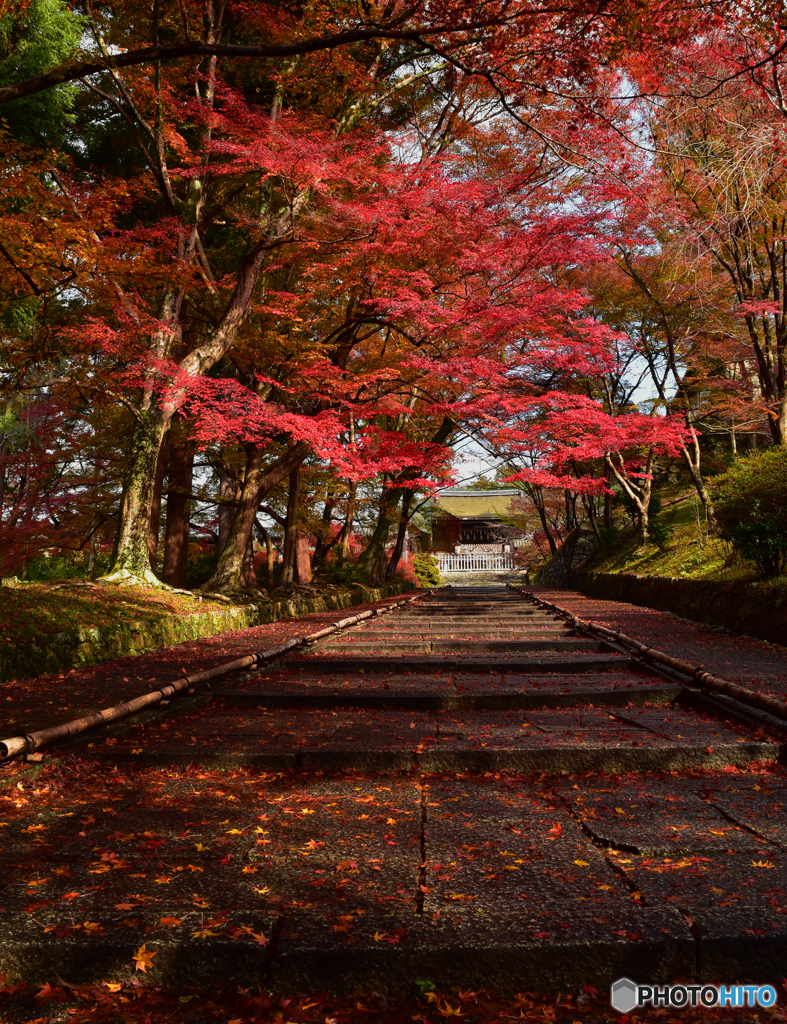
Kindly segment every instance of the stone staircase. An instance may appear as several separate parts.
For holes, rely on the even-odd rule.
[[[441,579],[444,585],[449,585],[453,587],[484,587],[503,586],[509,583],[513,585],[526,583],[527,579],[525,574],[509,570],[500,571],[482,570],[474,571],[448,572],[441,572]]]

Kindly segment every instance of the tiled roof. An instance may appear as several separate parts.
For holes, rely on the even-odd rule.
[[[511,501],[521,495],[515,487],[510,489],[486,490],[454,489],[441,492],[434,501],[435,514],[449,514],[461,519],[489,519],[509,515]]]

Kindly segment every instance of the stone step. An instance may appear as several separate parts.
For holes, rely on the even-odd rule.
[[[336,654],[346,652],[350,655],[378,652],[382,655],[400,652],[404,654],[451,654],[466,653],[470,655],[487,653],[540,652],[553,651],[562,653],[587,652],[600,653],[606,648],[603,642],[580,639],[564,639],[558,636],[553,639],[466,640],[458,639],[395,640],[382,637],[375,639],[361,639],[354,633],[340,639],[321,643],[319,647],[321,652]]]
[[[364,654],[349,651],[341,656],[319,652],[323,649],[315,645],[314,654],[304,652],[288,660],[286,665],[293,670],[347,675],[356,673],[389,675],[395,672],[405,675],[410,672],[460,671],[478,674],[519,672],[528,674],[601,672],[628,667],[633,662],[625,656],[614,653],[579,653],[543,652],[537,657],[520,654],[474,655],[467,654],[460,656],[438,653],[419,655],[402,654],[395,656]]]
[[[319,687],[315,684],[294,684],[288,688],[246,689],[227,687],[217,691],[217,697],[235,704],[274,709],[300,708],[305,709],[328,709],[348,707],[377,708],[391,710],[497,710],[557,707],[623,707],[642,704],[656,705],[672,703],[683,693],[679,686],[652,681],[652,685],[645,686],[633,692],[630,688],[615,686],[591,686],[577,687],[569,691],[555,687],[540,689],[514,687],[486,689],[482,686],[474,687],[470,694],[452,689],[401,689],[393,688],[359,689]]]
[[[125,798],[108,807],[106,793],[80,806],[80,815],[51,814],[44,829],[31,832],[24,818],[6,825],[0,857],[8,884],[1,892],[4,928],[0,968],[17,982],[37,987],[60,978],[75,986],[133,979],[135,955],[144,944],[150,957],[149,981],[182,989],[222,982],[289,993],[383,991],[389,995],[411,995],[414,978],[443,989],[564,992],[591,985],[605,991],[613,978],[630,975],[640,983],[734,979],[743,984],[781,978],[787,930],[777,892],[785,886],[781,818],[772,811],[787,801],[784,783],[741,790],[741,777],[568,779],[543,785],[533,778],[304,777],[250,785],[250,776],[227,774],[220,787],[195,787],[193,775],[165,778],[143,803],[130,785]]]
[[[139,733],[133,729],[106,748],[94,742],[93,755],[110,757],[113,763],[160,765],[196,763],[205,766],[253,765],[264,770],[307,770],[408,771],[415,767],[427,774],[451,771],[546,771],[550,773],[596,771],[612,773],[740,766],[753,762],[770,763],[777,759],[780,748],[774,743],[749,739],[720,723],[703,721],[690,711],[676,707],[628,706],[614,714],[606,708],[589,707],[492,711],[472,709],[435,712],[347,708],[340,711],[296,708],[289,710],[255,708],[238,717],[235,701],[225,702],[217,696],[215,711],[186,739],[172,733],[165,747],[138,749]]]

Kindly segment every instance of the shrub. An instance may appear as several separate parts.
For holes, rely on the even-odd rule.
[[[186,572],[185,587],[191,589],[200,586],[209,580],[217,567],[219,556],[218,548],[214,546],[204,546],[192,543],[189,546]]]
[[[615,525],[607,527],[605,526],[599,526],[599,536],[602,547],[606,550],[613,550],[618,546],[620,539],[620,529]]]
[[[648,529],[649,540],[663,550],[667,547],[672,535],[672,529],[667,523],[657,520],[649,522]]]
[[[766,577],[777,576],[787,565],[787,450],[782,447],[774,447],[764,452],[740,458],[719,480],[714,505],[721,536],[732,544],[733,548],[744,557],[753,560]]]
[[[368,581],[364,575],[354,562],[348,560],[341,563],[331,560],[325,566],[325,575],[332,584],[339,586],[368,585]]]
[[[412,564],[415,575],[423,587],[437,587],[441,585],[441,580],[437,560],[434,556],[427,554],[421,554],[414,559]]]

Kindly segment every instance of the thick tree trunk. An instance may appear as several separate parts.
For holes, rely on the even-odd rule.
[[[242,589],[242,579],[243,559],[259,506],[265,496],[298,465],[303,461],[310,449],[306,442],[300,441],[294,445],[270,466],[262,467],[263,448],[251,445],[247,446],[247,462],[243,485],[227,543],[213,576],[203,588],[208,591],[224,591],[235,592]]]
[[[149,566],[148,541],[156,463],[160,446],[175,410],[169,407],[162,409],[155,400],[149,398],[150,405],[138,412],[130,456],[130,465],[121,512],[116,555],[111,573],[104,579],[119,582],[130,577],[158,583]],[[204,375],[230,350],[247,320],[267,252],[266,244],[260,242],[245,252],[238,267],[235,288],[218,325],[204,341],[190,350],[178,364],[186,374]],[[161,334],[153,339],[151,350],[159,357],[166,357],[175,347],[170,340],[163,344]],[[178,297],[170,297],[168,319],[173,319],[180,313]],[[238,572],[242,560],[249,524],[238,553]],[[288,224],[282,222],[283,229],[289,230]]]
[[[154,489],[151,510],[150,528],[148,539],[148,551],[151,570],[155,573],[157,569],[159,540],[161,520],[161,511],[163,483],[167,465],[167,448],[166,437],[160,447],[158,456]]]
[[[167,584],[180,588],[185,587],[188,552],[190,509],[189,495],[192,487],[194,447],[188,436],[188,424],[181,416],[174,418],[169,437],[169,486],[162,579]]]
[[[218,553],[221,554],[225,549],[232,525],[233,515],[233,509],[231,505],[219,504],[218,509],[218,530],[219,534]],[[219,496],[235,502],[238,497],[238,486],[235,480],[223,471],[219,469]]]
[[[309,550],[309,536],[296,527],[295,553],[294,560],[294,579],[297,585],[305,586],[311,583],[313,577],[311,561]]]
[[[125,578],[134,577],[153,583],[158,582],[150,568],[148,544],[158,456],[161,445],[170,423],[171,413],[154,406],[140,415],[135,425],[130,456],[130,466],[123,497],[114,563],[110,574],[104,579],[121,581]]]
[[[413,490],[408,490],[403,493],[402,500],[402,506],[396,540],[394,547],[389,560],[386,572],[386,580],[393,580],[403,551],[409,519],[409,511],[414,495]]]
[[[388,488],[383,491],[376,527],[368,544],[358,560],[358,568],[367,575],[369,582],[375,584],[381,582],[381,562],[384,566],[385,549],[398,502],[403,492],[403,488]]]

